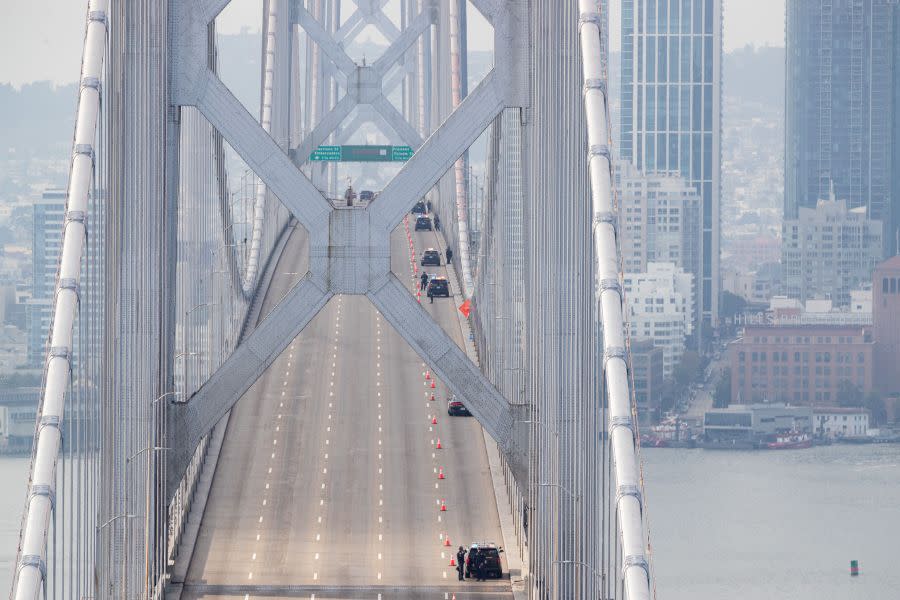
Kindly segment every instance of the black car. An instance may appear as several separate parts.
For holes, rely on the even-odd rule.
[[[422,215],[422,216],[417,217],[415,225],[415,231],[425,230],[432,231],[433,229],[432,221],[430,217]]]
[[[368,190],[362,190],[359,195],[359,199],[362,201],[369,201],[373,200],[375,196],[373,191]]]
[[[436,249],[430,248],[425,250],[422,256],[421,261],[421,266],[441,266],[441,255]]]
[[[470,548],[466,560],[465,577],[472,577],[474,574],[476,556],[483,555],[485,559],[484,567],[486,576],[498,578],[502,578],[502,567],[500,554],[503,550],[492,543],[473,543]]]
[[[449,298],[450,294],[449,289],[449,283],[446,277],[432,277],[428,283],[427,292],[427,296],[438,297],[440,296]]]
[[[425,202],[419,200],[414,206],[411,211],[414,214],[418,214],[423,215],[427,213],[427,208]]]
[[[451,396],[448,401],[448,406],[447,411],[449,416],[471,416],[471,414],[467,408],[462,401],[458,400],[453,396]]]

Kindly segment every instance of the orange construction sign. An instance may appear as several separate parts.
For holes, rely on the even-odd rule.
[[[464,316],[468,318],[471,310],[471,302],[467,298],[463,303],[458,309]]]

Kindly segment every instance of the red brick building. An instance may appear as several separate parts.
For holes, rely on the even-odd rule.
[[[870,328],[854,326],[782,326],[762,325],[745,327],[744,335],[729,345],[729,360],[731,367],[732,403],[782,402],[798,405],[831,406],[837,404],[837,394],[841,380],[847,380],[867,394],[873,389],[874,344]]]
[[[900,391],[900,256],[895,256],[878,265],[873,274],[873,337],[875,344],[875,361],[876,387],[882,392],[888,394]]]

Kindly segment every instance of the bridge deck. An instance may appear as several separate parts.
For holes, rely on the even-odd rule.
[[[340,598],[436,597],[511,598],[508,579],[484,583],[458,582],[449,561],[458,546],[478,540],[502,541],[481,428],[474,419],[447,417],[445,389],[438,382],[435,402],[429,403],[423,363],[364,297],[335,297],[236,406],[233,412],[185,584],[184,597],[241,596]],[[458,297],[422,304],[459,344],[462,336],[454,313]],[[300,272],[306,262],[303,230],[296,231],[277,267],[277,273]],[[392,236],[393,269],[403,281],[410,281],[407,238],[401,226]],[[275,275],[263,308],[264,315],[297,277]],[[418,257],[424,247],[445,248],[435,233],[414,233]],[[448,534],[453,546],[443,547],[440,535]],[[443,467],[446,479],[438,480],[437,469]],[[440,499],[446,502],[447,512],[440,512]],[[438,437],[444,449],[433,449]]]

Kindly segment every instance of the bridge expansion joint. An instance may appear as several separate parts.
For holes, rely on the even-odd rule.
[[[79,303],[81,298],[80,295],[80,286],[75,278],[60,278],[57,289],[57,295],[62,291],[66,290],[74,292],[75,296]]]
[[[590,78],[585,81],[583,88],[583,93],[585,94],[593,90],[599,90],[606,98],[607,94],[607,86],[606,82],[602,79],[598,78]]]
[[[55,512],[56,500],[55,492],[50,485],[44,484],[33,484],[30,491],[29,500],[33,497],[37,496],[46,497],[50,501],[51,507]]]
[[[19,570],[25,567],[35,567],[40,571],[42,579],[46,581],[47,570],[46,567],[46,563],[42,557],[38,555],[26,554],[21,556],[21,561],[19,566]]]
[[[627,484],[623,484],[616,487],[616,504],[618,505],[621,500],[626,497],[634,497],[643,511],[643,500],[640,488],[636,485]]]
[[[649,563],[644,555],[640,554],[641,555],[628,555],[624,557],[622,570],[623,578],[629,568],[639,568],[644,571],[648,580],[650,579],[650,574]]]
[[[613,228],[614,234],[617,234],[618,229],[617,222],[617,217],[615,213],[608,211],[596,213],[593,220],[593,225],[595,227],[601,224],[609,224]]]
[[[614,416],[609,419],[609,424],[608,428],[610,436],[619,427],[629,429],[633,437],[634,433],[634,425],[631,416]]]
[[[605,348],[604,351],[603,367],[605,371],[607,366],[608,361],[615,358],[619,358],[626,362],[627,353],[625,348],[620,346],[610,346],[612,347]]]
[[[582,25],[590,23],[596,25],[600,30],[603,25],[603,20],[601,14],[598,12],[585,12],[580,14],[578,23],[580,31]]]

